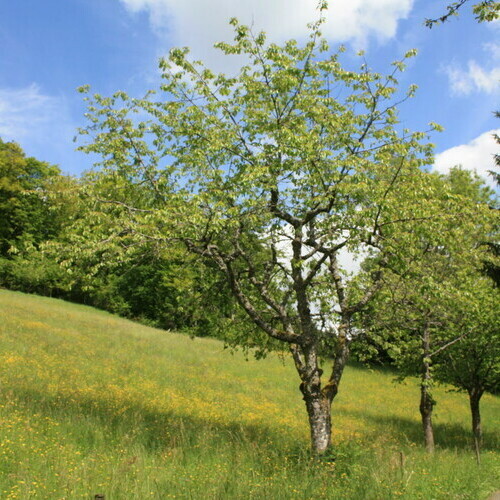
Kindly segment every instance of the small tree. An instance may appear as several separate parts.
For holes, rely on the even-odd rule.
[[[459,168],[453,168],[447,177],[434,177],[437,195],[443,198],[452,198],[461,206],[462,216],[452,221],[444,219],[435,219],[433,231],[419,231],[404,239],[405,248],[397,252],[398,260],[385,271],[383,287],[370,308],[371,314],[362,318],[362,327],[369,338],[369,342],[388,353],[403,376],[420,375],[420,408],[426,449],[432,453],[435,447],[432,420],[433,408],[435,404],[432,392],[436,369],[439,374],[438,380],[453,380],[453,369],[443,360],[449,360],[452,351],[461,352],[466,359],[467,353],[461,351],[461,345],[475,345],[480,351],[483,340],[479,325],[492,320],[491,304],[483,303],[484,291],[479,284],[486,279],[480,273],[483,258],[488,252],[483,240],[494,226],[494,216],[487,204],[492,193],[476,176]],[[470,370],[477,362],[470,358]],[[365,266],[370,266],[371,262],[367,261]]]
[[[482,437],[480,401],[485,391],[496,392],[500,389],[500,326],[498,318],[500,317],[500,297],[498,289],[499,264],[498,243],[498,207],[495,203],[494,193],[490,188],[486,187],[478,176],[454,166],[446,177],[454,192],[464,196],[475,203],[489,208],[486,214],[491,223],[484,226],[476,225],[478,230],[473,251],[480,254],[482,266],[475,270],[471,265],[468,274],[461,277],[462,299],[453,308],[455,315],[452,325],[456,335],[464,336],[461,340],[442,353],[440,362],[436,370],[436,379],[450,383],[459,389],[467,391],[470,405],[474,445],[478,462]],[[469,264],[477,260],[477,254]]]
[[[431,146],[420,144],[425,135],[399,128],[396,105],[414,93],[414,87],[398,99],[396,74],[404,69],[404,61],[394,63],[394,71],[386,77],[371,71],[364,62],[359,71],[344,69],[320,35],[321,21],[311,26],[310,40],[302,47],[292,40],[281,46],[266,43],[266,38],[231,20],[236,33],[235,44],[217,44],[226,56],[243,55],[247,63],[234,78],[214,73],[199,63],[189,62],[187,49],[174,49],[160,64],[164,81],[158,94],[150,93],[143,99],[131,99],[121,91],[109,98],[89,96],[89,127],[81,132],[93,138],[81,150],[101,155],[101,175],[115,180],[127,192],[147,188],[149,195],[130,203],[115,189],[106,206],[113,210],[113,223],[138,237],[161,242],[181,241],[188,250],[214,263],[224,275],[233,296],[260,333],[236,338],[238,343],[260,347],[260,351],[284,344],[289,347],[299,378],[310,424],[312,449],[320,455],[331,445],[331,403],[336,396],[349,352],[350,330],[353,319],[367,304],[379,288],[383,264],[390,260],[398,239],[411,224],[430,220],[437,213],[432,201],[432,187],[420,167],[431,161]],[[372,252],[374,268],[361,287],[353,287],[339,257],[344,250]],[[333,357],[333,367],[325,382],[319,356]]]
[[[461,315],[461,329],[466,335],[458,342],[442,353],[435,375],[438,380],[449,383],[459,389],[468,392],[471,414],[472,432],[474,440],[474,446],[478,462],[482,438],[482,429],[480,407],[480,401],[485,391],[496,393],[500,390],[500,325],[499,321],[500,313],[500,297],[498,291],[488,278],[477,273],[469,278],[469,285],[470,293],[467,298],[468,305],[460,311],[456,311]]]
[[[458,317],[454,314],[459,306],[460,290],[456,277],[457,270],[438,246],[427,245],[418,252],[414,249],[408,249],[404,263],[385,271],[383,287],[370,307],[370,313],[362,317],[361,328],[368,339],[368,355],[371,347],[379,348],[388,355],[399,371],[402,379],[408,376],[420,376],[420,400],[419,407],[426,450],[431,453],[435,450],[435,442],[432,420],[434,407],[436,402],[433,396],[434,372],[442,352],[460,340],[462,330],[460,323],[452,324]],[[364,347],[357,347],[363,353]]]

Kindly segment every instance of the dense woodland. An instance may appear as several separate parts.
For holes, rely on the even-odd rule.
[[[161,64],[164,82],[158,92],[136,100],[120,92],[108,98],[90,94],[88,88],[81,89],[89,103],[89,127],[81,132],[81,150],[98,154],[102,160],[96,169],[77,178],[65,176],[58,167],[25,155],[18,144],[0,141],[0,279],[1,287],[89,304],[150,325],[223,340],[228,346],[245,348],[260,357],[273,350],[292,353],[309,419],[313,452],[323,453],[331,446],[331,404],[341,387],[342,372],[349,358],[363,362],[392,366],[401,377],[418,376],[421,380],[420,409],[427,451],[434,451],[432,387],[437,383],[448,383],[469,395],[474,440],[478,457],[481,441],[480,399],[485,391],[499,393],[500,371],[498,204],[492,191],[474,174],[455,165],[447,176],[427,172],[433,156],[427,133],[411,132],[398,127],[396,103],[412,97],[415,88],[401,94],[396,78],[405,61],[398,61],[389,75],[374,73],[362,62],[357,71],[341,67],[341,53],[331,54],[319,31],[321,22],[311,27],[311,40],[302,47],[292,41],[279,48],[235,21],[235,44],[219,44],[226,54],[245,54],[250,63],[233,79],[190,62],[186,51],[175,50]],[[348,256],[361,262],[359,270],[341,265]]]

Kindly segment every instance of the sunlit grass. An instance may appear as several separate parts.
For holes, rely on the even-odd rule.
[[[498,461],[500,400],[486,394],[482,406],[485,429],[485,448],[479,468],[470,449],[468,402],[466,396],[437,388],[436,431],[438,450],[434,458],[422,451],[416,383],[394,384],[394,373],[349,367],[334,406],[334,427],[335,455],[330,462],[315,463],[308,455],[308,430],[296,374],[288,359],[273,356],[259,362],[224,350],[222,344],[210,339],[191,339],[182,335],[151,329],[84,306],[0,290],[0,498],[91,498],[101,492],[108,499],[162,498],[223,499],[348,498],[352,499],[419,498],[484,498],[500,487]],[[405,458],[401,468],[400,452]]]

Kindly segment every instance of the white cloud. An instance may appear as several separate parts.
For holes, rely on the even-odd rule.
[[[499,60],[500,58],[500,44],[489,42],[483,44],[483,50],[487,51],[494,60]]]
[[[500,129],[487,131],[471,141],[467,144],[457,146],[446,150],[441,153],[436,155],[433,170],[443,174],[448,172],[452,166],[460,165],[464,168],[469,170],[476,171],[490,186],[494,187],[495,183],[487,171],[495,169],[493,155],[499,153],[499,147],[493,138],[493,134],[500,134]]]
[[[475,91],[492,94],[500,91],[500,68],[495,68],[488,70],[482,68],[475,60],[469,61],[467,71],[454,65],[445,67],[445,71],[448,76],[452,92],[457,95],[467,95]]]
[[[237,17],[241,22],[254,26],[256,31],[264,30],[272,41],[281,41],[291,38],[300,38],[307,35],[307,23],[318,19],[317,0],[184,0],[121,0],[131,12],[147,11],[153,28],[160,34],[166,34],[173,43],[191,47],[194,57],[214,60],[213,43],[223,40],[232,40],[232,32],[227,21],[232,17]],[[323,34],[329,39],[336,42],[352,41],[357,45],[363,45],[371,36],[383,41],[396,35],[398,21],[408,16],[414,0],[331,0],[327,16],[327,22],[323,27]]]
[[[444,72],[447,74],[452,92],[457,95],[467,95],[473,92],[483,92],[491,94],[498,92],[500,89],[500,67],[495,66],[490,69],[483,68],[476,60],[469,60],[466,70],[454,63],[450,64],[443,67]],[[500,44],[492,43],[486,43],[482,45],[483,51],[488,53],[488,60],[497,62],[500,58]]]
[[[0,88],[0,138],[5,141],[14,141],[19,143],[28,156],[34,156],[42,160],[58,164],[66,171],[74,171],[75,157],[73,151],[75,147],[72,141],[76,131],[76,124],[72,118],[67,100],[62,97],[45,95],[38,86],[34,83],[26,87],[14,89],[10,88]]]
[[[0,137],[7,139],[13,139],[19,141],[32,134],[40,127],[45,126],[51,121],[55,114],[59,114],[61,107],[59,99],[42,94],[39,88],[36,84],[31,84],[30,86],[18,89],[4,89],[0,88]]]

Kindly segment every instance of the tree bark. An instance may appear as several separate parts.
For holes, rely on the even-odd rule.
[[[431,396],[425,383],[421,383],[421,392],[420,411],[422,419],[423,428],[424,432],[424,436],[425,446],[428,453],[433,453],[435,449],[434,437],[432,421],[432,412],[434,404],[434,401]]]
[[[430,347],[430,333],[427,327],[425,328],[422,339],[423,355],[422,370],[421,389],[420,410],[424,434],[425,447],[428,453],[433,453],[435,449],[434,435],[432,421],[432,412],[435,403],[430,392],[430,385],[432,377],[431,372]]]
[[[301,379],[300,389],[304,399],[310,427],[311,443],[311,449],[313,454],[317,456],[323,455],[331,446],[331,402],[326,394],[322,391],[321,382],[322,371],[319,367],[318,361],[317,348],[315,345],[303,346],[292,345],[291,349],[297,370]]]
[[[319,394],[309,394],[304,391],[304,399],[308,415],[311,437],[311,445],[313,454],[319,456],[325,453],[331,447],[331,405],[328,399],[319,390]]]
[[[483,390],[477,387],[468,390],[469,398],[472,420],[472,431],[474,439],[474,447],[478,464],[480,463],[480,450],[482,442],[482,430],[481,426],[480,405],[480,400],[483,394]]]
[[[347,335],[347,322],[343,322],[339,328],[339,336],[335,354],[332,372],[327,384],[322,388],[321,383],[322,370],[318,366],[317,352],[315,346],[303,349],[303,357],[295,351],[294,357],[298,371],[302,381],[300,388],[303,394],[310,425],[312,452],[316,455],[323,455],[331,445],[331,410],[332,402],[337,394],[341,378],[349,356],[349,341]]]
[[[338,393],[338,390],[343,373],[345,367],[349,358],[350,350],[350,345],[347,333],[348,331],[348,321],[343,320],[338,330],[338,336],[336,349],[335,351],[332,372],[328,382],[324,387],[323,392],[326,396],[331,404]]]

